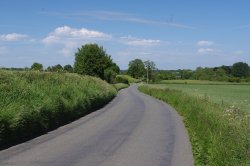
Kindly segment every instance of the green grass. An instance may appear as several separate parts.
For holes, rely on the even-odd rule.
[[[122,77],[128,80],[129,83],[137,83],[141,81],[138,79],[136,79],[128,75],[118,75],[118,77]]]
[[[206,97],[213,102],[220,104],[227,105],[227,107],[233,106],[245,111],[250,112],[250,85],[238,84],[239,85],[223,84],[216,84],[218,85],[212,84],[200,84],[196,83],[198,84],[162,84],[152,85],[153,87],[162,88],[167,88],[181,90],[189,94],[190,95],[202,97]]]
[[[227,82],[216,81],[200,80],[163,80],[158,83],[163,84],[199,84],[214,85],[250,85],[250,83],[242,82],[243,83]]]
[[[130,87],[128,86],[130,85],[123,83],[117,83],[112,85],[116,88],[117,92],[118,91],[122,89]]]
[[[46,132],[59,126],[70,122],[84,115],[85,115],[109,102],[117,93],[116,89],[111,85],[97,78],[86,76],[82,76],[75,74],[62,73],[20,72],[4,71],[0,70],[0,148],[1,148],[10,144],[21,142],[28,139]]]
[[[168,103],[174,107],[182,117],[188,131],[195,159],[195,165],[228,166],[250,166],[250,115],[235,108],[228,108],[223,106],[223,105],[212,102],[206,97],[201,97],[194,95],[190,95],[186,92],[178,90],[164,88],[160,85],[143,86],[139,87],[139,90],[145,93],[155,97]]]

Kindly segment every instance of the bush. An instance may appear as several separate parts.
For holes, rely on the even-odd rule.
[[[117,75],[115,79],[115,83],[120,83],[129,84],[129,83],[128,79],[120,75]]]

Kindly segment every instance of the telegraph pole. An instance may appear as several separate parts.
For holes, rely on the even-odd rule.
[[[149,79],[148,76],[148,66],[147,68],[147,85],[149,80],[148,79]]]

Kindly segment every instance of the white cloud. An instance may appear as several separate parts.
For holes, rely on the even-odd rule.
[[[198,41],[197,44],[199,46],[210,46],[214,44],[215,43],[211,41],[201,40],[203,41]]]
[[[136,46],[152,46],[159,45],[161,41],[160,40],[146,39],[142,39],[129,36],[127,37],[121,37],[122,43],[123,43],[127,45]]]
[[[96,11],[88,10],[90,11],[86,11],[74,13],[70,13],[50,12],[41,12],[41,14],[51,15],[65,18],[76,19],[83,19],[83,20],[87,18],[94,19],[102,20],[107,21],[116,21],[121,22],[121,21],[125,22],[141,24],[156,25],[172,27],[178,28],[189,29],[194,29],[194,27],[187,25],[182,24],[174,22],[173,17],[174,16],[170,16],[170,21],[162,20],[153,20],[145,18],[143,18],[137,15],[129,13],[125,13],[112,11],[106,11],[102,10]]]
[[[106,40],[112,38],[111,35],[106,34],[102,32],[91,30],[90,30],[83,28],[80,29],[72,28],[68,26],[62,26],[64,27],[59,27],[57,28],[45,38],[41,41],[43,41],[43,43],[48,44],[63,43],[69,41],[90,40]]]
[[[98,41],[108,40],[112,39],[112,36],[99,31],[91,30],[84,28],[79,29],[70,27],[68,26],[62,26],[64,27],[59,27],[57,28],[41,41],[48,46],[53,46],[62,45],[63,49],[62,47],[58,52],[66,56],[74,55],[73,54],[73,53],[79,45],[81,45],[85,43],[97,42]]]
[[[215,51],[215,49],[209,48],[199,48],[197,52],[200,54],[208,54],[216,52]]]
[[[3,41],[17,41],[24,40],[28,38],[28,35],[15,33],[10,33],[12,34],[6,34],[0,35],[0,40]]]

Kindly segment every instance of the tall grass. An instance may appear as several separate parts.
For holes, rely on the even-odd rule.
[[[3,148],[12,144],[20,142],[41,134],[53,129],[59,126],[70,122],[100,107],[112,99],[116,94],[115,88],[107,83],[97,78],[86,76],[82,76],[75,74],[44,73],[36,72],[23,72],[1,71],[0,69],[0,148]]]
[[[248,115],[234,108],[225,108],[218,104],[209,101],[208,98],[204,97],[191,96],[179,90],[161,89],[156,87],[144,86],[140,86],[139,90],[166,102],[173,106],[183,118],[189,134],[193,150],[196,165],[227,166],[245,166],[250,165],[250,120]]]

